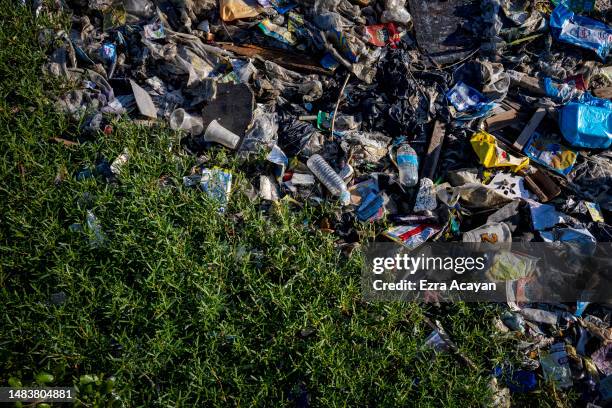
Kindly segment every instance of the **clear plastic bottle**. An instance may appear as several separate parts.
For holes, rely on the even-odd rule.
[[[350,196],[346,185],[342,179],[326,161],[320,155],[316,154],[310,157],[307,162],[307,166],[311,171],[319,180],[334,196],[338,196],[343,204],[346,205],[350,202]]]
[[[399,178],[400,184],[406,187],[410,187],[415,186],[418,182],[418,157],[414,149],[408,143],[404,143],[398,147],[396,154],[396,162],[399,172]]]

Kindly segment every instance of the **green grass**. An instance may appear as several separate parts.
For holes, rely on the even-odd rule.
[[[40,74],[46,51],[37,46],[37,27],[62,24],[44,17],[35,20],[26,9],[9,0],[0,0],[0,72],[2,97],[0,103],[0,205],[0,386],[6,386],[11,377],[28,386],[41,371],[54,375],[53,386],[78,385],[82,375],[96,376],[94,383],[80,386],[79,401],[86,406],[170,406],[295,406],[305,391],[312,406],[486,406],[491,399],[487,386],[491,369],[502,360],[515,360],[514,343],[496,334],[490,320],[497,312],[496,305],[451,305],[441,310],[410,303],[367,304],[360,299],[360,254],[346,259],[335,249],[333,236],[322,234],[314,225],[318,218],[334,209],[309,207],[299,210],[282,205],[265,213],[245,195],[249,183],[243,168],[229,152],[218,150],[209,154],[209,164],[233,169],[238,179],[225,215],[203,193],[182,186],[182,180],[197,160],[181,151],[177,134],[163,128],[140,128],[125,120],[115,123],[112,136],[99,135],[71,148],[49,141],[54,136],[76,139],[79,128],[56,110],[51,100],[61,85]],[[422,347],[430,330],[423,320],[424,313],[437,316],[463,353],[475,362],[479,369],[471,370],[450,353],[436,354]],[[102,156],[111,161],[127,147],[132,157],[116,187],[99,178],[77,182],[75,174]],[[71,223],[84,224],[87,208],[96,214],[109,240],[103,248],[91,248],[87,234],[70,230]],[[67,301],[58,305],[50,302],[52,293],[65,292]],[[57,173],[64,167],[68,175],[60,185],[53,184]],[[172,188],[160,188],[158,181],[163,175],[174,182]],[[546,392],[538,397],[543,407],[554,404]],[[106,392],[108,378],[115,377],[114,388]]]

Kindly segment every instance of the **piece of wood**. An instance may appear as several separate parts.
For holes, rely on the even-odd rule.
[[[606,87],[604,88],[595,89],[594,88],[593,93],[596,97],[603,98],[612,99],[612,87]]]
[[[288,52],[283,50],[265,48],[253,45],[238,45],[226,42],[221,42],[216,44],[221,48],[225,50],[230,51],[238,55],[251,58],[258,56],[264,59],[274,62],[283,67],[300,72],[322,74],[328,75],[332,72],[324,68],[319,65],[318,61],[314,60],[307,56]]]
[[[511,109],[489,117],[485,120],[485,124],[486,128],[489,133],[506,127],[512,124],[517,119],[519,115],[518,111],[514,109]]]
[[[534,192],[537,195],[541,202],[548,202],[560,194],[561,190],[557,183],[543,171],[532,167],[532,171],[524,174],[524,180],[528,188]]]
[[[547,95],[546,89],[544,85],[544,80],[536,77],[532,77],[525,74],[519,73],[515,73],[511,75],[510,74],[511,84],[519,87],[535,95],[539,96],[543,96]],[[552,86],[557,89],[563,85],[561,84],[551,83]]]
[[[421,177],[426,177],[432,180],[435,174],[445,135],[446,130],[445,123],[439,120],[436,120],[434,126],[428,147],[421,173]]]
[[[510,76],[512,85],[515,85],[522,88],[531,93],[540,96],[546,95],[546,92],[543,81],[535,77],[531,77],[526,75],[521,75],[517,77]]]
[[[517,139],[512,146],[521,151],[522,151],[526,144],[529,140],[545,116],[547,111],[543,108],[538,108],[530,120]]]

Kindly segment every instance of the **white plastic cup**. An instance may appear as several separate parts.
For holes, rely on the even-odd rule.
[[[184,110],[184,109],[180,108],[173,111],[170,117],[170,125],[171,129],[176,130],[182,129],[188,132],[193,135],[200,135],[203,131],[203,124],[202,119],[189,114]]]
[[[235,149],[240,141],[240,137],[234,133],[225,128],[215,120],[211,121],[206,130],[204,136],[204,140],[211,142],[215,142],[223,145],[231,149]]]

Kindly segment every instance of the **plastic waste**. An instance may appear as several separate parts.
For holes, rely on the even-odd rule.
[[[350,203],[350,194],[347,189],[346,185],[342,179],[326,161],[319,154],[314,154],[308,159],[307,164],[308,167],[321,183],[335,196],[339,197],[343,205],[346,205]]]
[[[139,110],[141,114],[147,117],[155,119],[157,118],[157,110],[152,100],[150,95],[141,87],[134,81],[130,79],[130,82],[135,99]]]
[[[432,349],[437,352],[441,352],[448,351],[450,348],[449,344],[447,343],[441,335],[439,330],[435,330],[430,333],[430,335],[425,339],[424,346]]]
[[[572,170],[577,158],[577,153],[569,148],[563,145],[557,136],[553,135],[545,135],[535,132],[524,148],[524,153],[532,160],[543,165],[560,174],[565,175],[569,174]]]
[[[361,201],[361,205],[356,209],[357,217],[360,221],[374,221],[383,217],[384,213],[384,197],[382,193],[377,194],[373,192],[369,192]]]
[[[566,228],[555,228],[550,231],[541,231],[540,235],[545,242],[572,242],[586,244],[585,248],[589,248],[590,244],[594,244],[597,242],[595,238],[588,229],[584,228],[579,229],[568,227]]]
[[[113,174],[117,176],[121,173],[122,169],[128,162],[130,157],[129,152],[127,148],[125,148],[123,152],[112,162],[110,166],[110,170]]]
[[[401,225],[392,227],[386,230],[382,235],[400,244],[409,249],[415,249],[421,245],[438,232],[440,231],[440,228],[431,224],[417,224],[415,225]]]
[[[377,163],[388,154],[388,147],[391,142],[391,138],[379,132],[346,131],[343,135],[340,146],[348,155],[349,151],[354,161],[355,165],[361,165],[369,163]]]
[[[501,223],[486,224],[473,230],[465,232],[463,235],[463,242],[479,242],[497,244],[495,243],[512,242],[512,236],[509,228],[506,223],[500,222]]]
[[[524,334],[525,330],[525,322],[522,316],[520,315],[506,310],[502,313],[501,318],[504,324],[509,328],[514,331],[518,331]]]
[[[157,23],[148,24],[143,27],[144,33],[145,38],[151,40],[156,40],[165,38],[166,36],[163,24],[156,22]]]
[[[173,111],[170,117],[170,125],[171,129],[176,130],[185,130],[190,134],[196,136],[203,132],[203,126],[202,119],[187,113],[184,109],[180,108]]]
[[[200,176],[200,182],[199,180],[200,187],[209,197],[217,201],[220,205],[219,212],[225,212],[225,205],[227,204],[232,187],[232,181],[233,177],[230,171],[218,168],[214,168],[212,169],[203,169]]]
[[[420,179],[419,184],[419,189],[415,200],[415,204],[413,210],[414,212],[429,211],[433,211],[437,206],[437,198],[433,181],[430,179],[425,177]]]
[[[464,114],[457,114],[456,117],[459,120],[468,120],[484,116],[490,112],[496,105],[490,101],[475,89],[460,81],[455,84],[447,93],[446,96],[455,109],[459,112]]]
[[[511,376],[506,380],[506,384],[509,388],[511,392],[516,393],[526,393],[534,390],[537,386],[537,378],[535,372],[531,371],[521,370],[517,370],[512,372]]]
[[[263,10],[255,0],[220,0],[220,16],[225,21],[231,21],[244,18],[255,17]]]
[[[99,221],[95,215],[92,210],[87,210],[86,221],[87,229],[89,233],[89,242],[92,248],[98,248],[103,246],[107,240],[106,234],[104,232]]]
[[[437,188],[437,196],[439,200],[449,206],[455,206],[461,199],[461,205],[472,208],[489,208],[507,204],[511,199],[497,191],[479,183],[467,183],[460,186],[452,187],[447,183],[442,183]]]
[[[552,3],[556,6],[561,4],[573,11],[578,12],[588,12],[592,11],[595,5],[595,0],[552,0]]]
[[[276,142],[278,127],[277,114],[266,112],[264,108],[258,107],[254,113],[254,118],[252,124],[245,134],[243,141],[239,149],[239,153],[243,156],[247,155],[251,153],[255,153],[261,149],[264,150],[271,149]]]
[[[554,381],[559,387],[564,388],[571,387],[573,384],[571,373],[571,371],[568,360],[568,356],[563,343],[558,343],[551,346],[550,353],[540,356],[540,361],[543,371],[545,379]]]
[[[259,182],[259,190],[260,188],[259,194],[262,199],[269,201],[278,201],[280,197],[278,186],[274,178],[266,175],[260,175]]]
[[[612,29],[602,22],[589,18],[578,15],[564,6],[559,4],[553,11],[550,18],[550,26],[552,34],[559,40],[579,46],[594,51],[602,60],[606,59],[612,45]]]
[[[520,254],[507,251],[502,251],[495,254],[490,268],[486,271],[485,276],[492,281],[516,281],[531,276],[536,268],[538,258],[532,257],[528,255],[520,255]],[[492,247],[496,249],[501,249],[500,245]]]
[[[231,149],[235,149],[240,141],[240,137],[234,133],[225,128],[215,120],[214,120],[209,123],[206,129],[204,136],[204,139],[209,142],[215,142],[223,145]]]
[[[127,13],[135,16],[148,18],[152,16],[155,11],[155,7],[150,0],[123,0],[123,7]]]
[[[418,176],[418,157],[414,149],[407,143],[403,143],[397,148],[395,161],[399,172],[399,183],[405,187],[411,187],[416,185],[419,179]]]
[[[612,145],[612,109],[596,106],[587,105],[582,103],[571,102],[561,109],[559,117],[559,124],[563,137],[573,146],[586,148],[607,149]]]
[[[263,19],[258,25],[264,34],[290,46],[295,46],[298,40],[290,31],[283,27],[277,25],[273,23],[268,19]]]
[[[498,102],[504,99],[507,95],[510,83],[510,75],[504,70],[504,66],[500,63],[496,63],[478,60],[461,64],[453,73],[453,79],[456,84],[462,83],[470,87],[470,91],[475,97],[474,91],[481,93],[480,98],[485,101],[489,100],[494,102]]]
[[[381,18],[381,22],[397,22],[406,25],[410,23],[412,19],[410,14],[405,7],[406,0],[385,0],[385,11],[383,11]]]
[[[557,325],[558,317],[555,313],[540,309],[530,308],[523,308],[520,312],[522,316],[526,319],[530,321],[551,325]]]
[[[479,131],[469,140],[480,161],[486,168],[495,167],[509,167],[515,172],[527,167],[529,164],[529,159],[514,157],[498,146],[497,141],[493,135],[483,131]]]
[[[606,377],[600,381],[599,386],[601,396],[604,401],[608,401],[612,400],[612,376],[608,376]]]
[[[530,208],[532,224],[535,230],[539,231],[548,229],[558,224],[565,223],[571,221],[571,217],[556,210],[554,206],[549,204],[543,204],[533,201],[529,201],[529,208]]]
[[[526,199],[531,197],[530,193],[527,190],[524,185],[524,178],[522,177],[500,172],[496,174],[488,185],[491,188],[493,188],[511,199],[521,198]]]
[[[501,387],[498,383],[497,378],[491,378],[489,382],[488,387],[492,396],[491,406],[499,408],[511,408],[512,404],[512,401],[509,388]]]
[[[388,45],[392,48],[396,48],[398,43],[401,41],[401,36],[395,24],[393,23],[387,23],[385,24],[377,24],[364,27],[364,40],[369,43],[376,46],[381,47]]]

